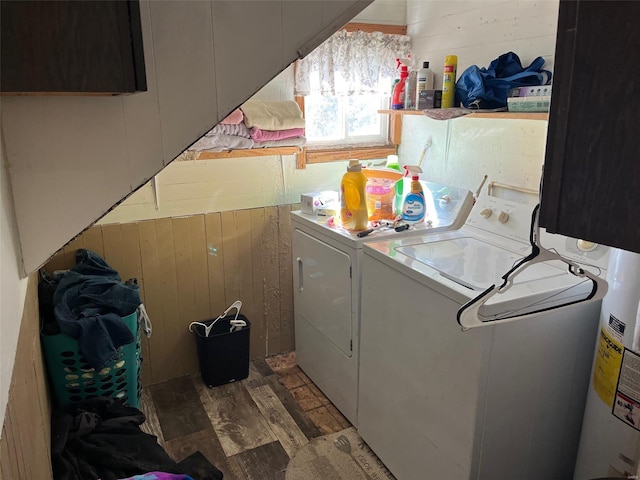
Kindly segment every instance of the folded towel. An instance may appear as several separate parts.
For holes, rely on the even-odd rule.
[[[237,109],[232,112],[219,123],[224,124],[239,124],[244,121],[243,120],[243,112],[239,109]]]
[[[277,140],[273,140],[261,142],[255,142],[253,148],[265,148],[288,147],[293,146],[302,147],[306,145],[306,137],[296,137],[292,138]]]
[[[294,101],[267,102],[265,101],[250,100],[240,107],[244,114],[244,122],[248,128],[256,127],[265,130],[285,130],[295,128],[305,128],[305,122],[298,104]]]
[[[297,128],[282,130],[277,130],[273,131],[269,130],[263,130],[254,126],[250,131],[250,137],[256,142],[262,142],[272,140],[276,140],[299,137],[304,136],[304,128]]]
[[[211,130],[204,135],[208,136],[220,134],[229,135],[234,135],[249,138],[251,137],[251,133],[244,123],[237,124],[218,124]]]
[[[253,147],[254,143],[250,138],[248,138],[232,135],[217,134],[215,135],[210,135],[202,137],[189,148],[189,150],[196,151],[208,150],[213,151],[222,151],[236,149],[249,149]]]

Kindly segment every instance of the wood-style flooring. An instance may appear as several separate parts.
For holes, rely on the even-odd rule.
[[[143,389],[141,410],[148,416],[142,429],[157,436],[159,442],[174,460],[180,461],[198,450],[223,473],[225,480],[259,480],[284,479],[288,462],[298,448],[314,438],[350,427],[349,423],[295,363],[295,352],[251,362],[248,379],[208,389],[198,375],[180,377]]]

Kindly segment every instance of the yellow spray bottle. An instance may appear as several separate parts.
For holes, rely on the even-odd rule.
[[[441,108],[450,108],[454,107],[455,97],[455,91],[457,67],[457,55],[449,55],[445,57],[443,79],[442,97],[441,104]]]

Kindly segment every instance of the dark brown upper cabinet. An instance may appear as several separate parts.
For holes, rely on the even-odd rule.
[[[554,232],[640,253],[640,27],[640,1],[561,0],[559,14],[553,85],[542,188],[541,225]]]
[[[0,91],[4,94],[60,94],[65,93],[98,94],[116,94],[143,91],[147,90],[144,59],[139,4],[137,0],[105,1],[11,1],[0,1]]]

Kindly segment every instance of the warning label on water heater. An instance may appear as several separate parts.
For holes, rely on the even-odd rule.
[[[594,389],[598,395],[607,406],[612,407],[614,402],[624,347],[608,331],[605,327],[601,327],[593,376],[593,385]]]
[[[626,348],[624,351],[614,403],[612,410],[613,415],[637,430],[640,430],[640,355]]]

